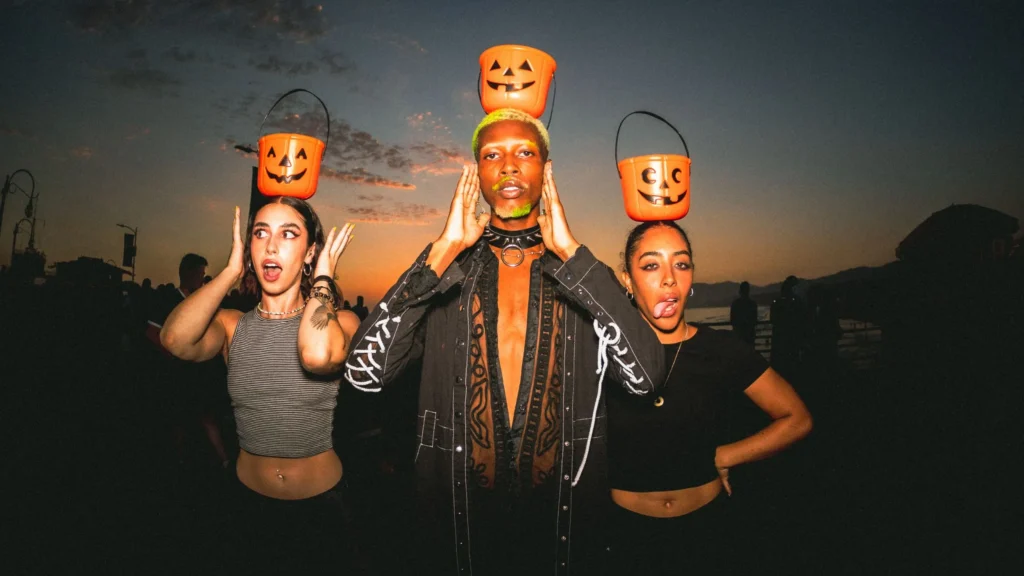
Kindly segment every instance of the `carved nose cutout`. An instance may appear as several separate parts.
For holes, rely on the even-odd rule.
[[[513,73],[510,67],[508,68],[506,68],[506,71],[502,75],[507,77],[516,75]]]
[[[284,155],[284,156],[279,164],[280,167],[288,167],[288,168],[292,167],[292,163],[290,160],[288,155]]]

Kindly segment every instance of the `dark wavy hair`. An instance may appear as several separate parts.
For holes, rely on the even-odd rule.
[[[663,220],[659,221],[651,221],[645,222],[634,227],[630,232],[627,238],[625,250],[622,254],[623,261],[621,269],[625,272],[630,273],[630,264],[636,253],[637,248],[640,242],[648,231],[654,228],[661,227],[665,227],[673,229],[679,233],[689,249],[691,256],[691,262],[693,259],[693,248],[687,234],[675,221],[669,220]]]
[[[291,197],[279,196],[268,200],[262,207],[271,204],[283,204],[296,210],[302,218],[304,226],[307,232],[307,250],[311,242],[316,245],[311,266],[315,265],[325,242],[325,234],[319,218],[312,206],[303,200]],[[244,272],[241,282],[240,290],[242,294],[249,295],[261,298],[262,293],[256,272],[253,267],[251,253],[251,244],[253,228],[255,217],[259,210],[255,210],[250,213],[244,239],[244,252],[243,256]],[[303,295],[308,294],[312,287],[312,275],[302,274],[300,291]]]

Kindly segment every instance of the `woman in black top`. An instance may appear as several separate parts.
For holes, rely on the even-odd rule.
[[[632,397],[612,389],[607,393],[609,477],[612,499],[618,506],[613,549],[626,567],[651,569],[645,573],[688,572],[705,568],[720,572],[726,555],[717,553],[719,543],[737,534],[720,531],[724,493],[731,494],[728,472],[734,466],[771,456],[807,435],[811,428],[811,415],[790,385],[770,368],[758,353],[730,334],[688,324],[683,317],[687,298],[691,293],[694,269],[691,245],[684,231],[671,221],[642,223],[633,229],[627,241],[623,281],[636,306],[663,343],[669,370],[665,383],[649,397]],[[743,393],[772,418],[772,423],[754,435],[735,442],[723,443],[724,419],[730,397]]]

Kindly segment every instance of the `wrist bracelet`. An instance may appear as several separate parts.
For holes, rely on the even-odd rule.
[[[336,300],[340,300],[340,295],[339,290],[335,281],[333,278],[327,275],[321,275],[314,278],[312,282],[315,285],[318,281],[324,280],[328,282],[328,287]]]
[[[322,304],[332,306],[330,307],[335,308],[334,298],[331,294],[325,291],[317,291],[315,290],[311,292],[311,298],[315,298],[321,302]]]

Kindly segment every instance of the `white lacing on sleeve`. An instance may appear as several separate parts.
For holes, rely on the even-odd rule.
[[[346,363],[345,379],[356,388],[365,392],[379,392],[382,388],[381,380],[383,369],[382,365],[375,360],[374,356],[377,352],[386,353],[385,340],[390,340],[394,335],[388,328],[388,323],[400,324],[401,316],[390,317],[386,303],[381,301],[380,306],[385,315],[373,325],[377,330],[374,334],[367,333],[363,339],[369,343],[365,348],[354,350],[350,356],[350,360]],[[357,379],[356,375],[364,375],[370,379]],[[381,371],[380,375],[375,374],[374,371]]]
[[[596,319],[593,326],[598,337],[598,365],[596,371],[599,375],[597,391],[591,417],[591,421],[584,453],[580,466],[571,485],[576,486],[585,467],[594,433],[603,385],[603,380],[609,364],[608,348],[610,348],[616,353],[610,358],[619,364],[625,377],[624,382],[631,393],[641,395],[646,394],[647,390],[636,388],[632,385],[643,383],[644,378],[635,376],[632,369],[636,362],[627,365],[619,357],[627,354],[627,349],[622,346],[616,346],[621,338],[621,331],[615,323],[609,323],[607,328],[603,327]],[[610,329],[614,329],[614,336],[609,336]]]

